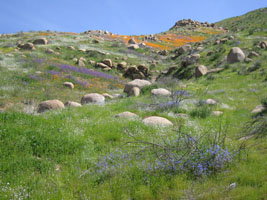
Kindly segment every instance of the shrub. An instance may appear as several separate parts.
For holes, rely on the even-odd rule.
[[[155,84],[151,84],[153,85],[146,86],[141,89],[141,94],[146,95],[150,94],[152,89],[156,89],[159,87]]]
[[[200,118],[204,118],[208,117],[211,113],[211,106],[209,105],[200,105],[198,106],[190,112],[190,116],[195,118],[196,117]]]
[[[156,142],[145,141],[138,139],[132,135],[130,136],[133,140],[127,142],[122,146],[132,147],[132,149],[124,151],[124,149],[120,149],[115,152],[103,157],[94,163],[90,169],[81,174],[82,176],[88,173],[92,176],[97,177],[102,180],[118,173],[122,174],[131,172],[128,170],[133,168],[134,172],[139,171],[147,177],[157,174],[164,175],[185,174],[193,179],[205,176],[214,175],[229,166],[233,161],[235,154],[226,147],[224,143],[225,139],[225,135],[220,131],[214,134],[206,135],[199,138],[195,137],[183,132],[181,126],[177,131],[178,133],[176,138],[171,141],[165,138],[163,142],[156,141]]]
[[[266,97],[261,100],[262,105],[266,108],[261,112],[256,114],[252,120],[245,126],[246,131],[248,135],[256,135],[258,139],[258,137],[265,137],[267,134],[267,97]]]
[[[260,67],[261,69],[262,63],[261,61],[256,61],[252,66],[247,69],[248,72],[252,72],[258,70]]]

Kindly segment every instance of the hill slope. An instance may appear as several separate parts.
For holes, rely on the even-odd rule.
[[[267,154],[266,150],[267,120],[266,110],[267,102],[267,46],[266,37],[259,34],[249,34],[246,28],[242,31],[230,31],[239,28],[239,24],[258,21],[242,15],[238,24],[232,23],[233,19],[221,22],[230,32],[218,27],[222,24],[212,25],[189,20],[178,21],[169,31],[154,35],[142,36],[123,36],[101,31],[87,31],[83,33],[37,32],[1,35],[0,41],[0,199],[264,199],[267,193],[266,170]],[[130,89],[126,84],[134,78],[145,79],[153,83],[144,87],[139,86],[130,92],[124,93]],[[89,102],[88,93],[99,93],[105,96],[104,104],[101,97],[94,99],[102,103],[91,103],[70,107],[70,101],[80,103]],[[40,105],[47,105],[45,101],[55,99],[65,103],[62,110],[52,106],[42,107],[49,110],[40,114]],[[238,58],[234,63],[227,58],[233,47],[239,47]],[[267,15],[263,15],[258,27],[263,30]],[[151,125],[151,116],[162,117],[153,122],[160,125]],[[165,122],[168,126],[161,126]]]
[[[236,31],[239,30],[249,32],[247,31],[254,32],[264,32],[266,36],[267,28],[267,24],[266,20],[267,16],[267,8],[262,8],[248,13],[244,15],[231,18],[227,19],[224,20],[216,23],[216,25],[225,27],[232,31]]]

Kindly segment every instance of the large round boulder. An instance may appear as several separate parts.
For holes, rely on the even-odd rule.
[[[66,106],[64,107],[80,107],[83,106],[79,103],[71,101],[67,101],[64,105]]]
[[[148,117],[143,120],[143,122],[145,125],[160,126],[173,126],[173,123],[167,119],[162,117],[154,116],[150,116],[152,117]]]
[[[57,100],[46,100],[48,101],[41,102],[38,106],[37,112],[40,113],[44,112],[48,110],[64,109],[62,108],[64,108],[64,104],[61,101]]]
[[[125,112],[120,113],[114,116],[117,118],[128,119],[138,118],[138,115],[134,113],[127,111]]]
[[[129,93],[132,88],[135,87],[139,87],[137,88],[142,89],[143,87],[151,85],[151,82],[147,81],[148,80],[135,79],[135,80],[128,82],[125,86],[124,91],[125,93]]]
[[[74,89],[74,84],[71,82],[65,82],[64,81],[63,86],[71,89]]]
[[[37,38],[39,39],[35,39],[33,43],[33,44],[38,45],[44,45],[48,44],[48,42],[46,38]]]
[[[83,96],[81,100],[81,104],[94,103],[104,103],[105,101],[105,97],[103,95],[96,93],[89,93],[91,94],[87,94]]]
[[[171,94],[172,93],[168,90],[163,88],[159,88],[157,89],[153,89],[151,90],[151,94],[157,96],[170,96]]]
[[[233,47],[230,51],[227,57],[227,62],[230,63],[234,63],[242,61],[245,59],[245,55],[243,51],[238,47]]]
[[[206,104],[211,105],[216,105],[217,103],[218,102],[213,99],[207,99],[205,102]]]

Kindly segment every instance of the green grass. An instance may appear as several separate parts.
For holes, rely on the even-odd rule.
[[[195,79],[168,79],[157,82],[151,86],[143,88],[141,96],[122,98],[108,101],[103,105],[87,105],[80,108],[73,108],[37,114],[35,110],[41,101],[52,99],[79,101],[84,94],[94,92],[122,93],[122,88],[113,81],[95,78],[85,74],[71,71],[61,71],[55,64],[68,64],[78,67],[72,59],[81,57],[98,62],[105,58],[110,58],[115,62],[122,61],[124,56],[128,65],[148,64],[151,57],[160,63],[152,70],[165,70],[174,65],[178,66],[182,63],[180,59],[171,60],[172,52],[165,61],[149,48],[141,49],[131,54],[124,44],[102,39],[99,44],[93,44],[93,39],[83,35],[74,36],[69,34],[47,35],[51,43],[47,47],[54,49],[58,46],[62,48],[59,56],[45,54],[44,47],[39,45],[34,52],[25,51],[13,52],[17,40],[27,41],[31,38],[39,36],[40,32],[26,33],[1,39],[0,52],[0,109],[5,111],[0,112],[0,199],[265,199],[267,194],[266,147],[266,136],[263,132],[261,137],[253,137],[247,140],[239,140],[240,137],[247,136],[246,125],[256,118],[250,112],[261,103],[266,104],[267,80],[266,50],[256,47],[264,35],[261,31],[251,32],[247,25],[253,23],[252,29],[259,27],[264,29],[265,8],[238,18],[230,19],[218,24],[233,30],[244,27],[243,31],[212,36],[207,38],[208,43],[202,45],[204,49],[199,52],[201,56],[199,63],[205,65],[210,69],[223,66],[224,71]],[[232,152],[238,151],[240,147],[244,147],[241,156],[237,156],[233,163],[215,174],[208,176],[196,177],[189,173],[172,174],[161,171],[150,171],[140,167],[142,161],[133,159],[132,165],[126,163],[120,168],[104,170],[101,174],[95,164],[111,154],[121,151],[133,154],[141,147],[132,145],[122,145],[136,138],[145,141],[166,144],[179,136],[179,126],[183,132],[195,137],[212,139],[219,133],[225,134],[225,145]],[[168,109],[157,109],[156,105],[172,101],[171,97],[160,98],[151,96],[150,90],[158,87],[168,88],[170,91],[185,90],[191,95],[181,105]],[[244,62],[232,64],[221,62],[233,46],[239,46],[247,54],[252,51],[259,53],[260,57],[254,58],[250,64]],[[146,126],[140,120],[153,115],[164,117],[173,122],[175,128],[162,128]],[[63,81],[73,81],[68,75],[93,83],[91,89],[78,84],[73,91],[62,87]],[[128,111],[138,114],[140,118],[133,120],[115,119],[117,113]],[[187,69],[173,72],[180,78],[185,78],[182,74],[193,75],[195,65],[190,65]],[[209,98],[215,99],[219,103],[214,106],[197,106],[197,102]],[[90,53],[67,49],[69,45],[93,49]],[[231,36],[235,37],[224,44],[213,45],[216,38],[222,38]],[[144,162],[153,162],[153,152],[145,152]],[[184,28],[176,32],[182,31],[186,34],[200,35]],[[219,117],[212,115],[211,111],[222,111],[223,115]],[[62,73],[61,76],[54,76],[48,73],[51,70]],[[42,64],[34,61],[37,57],[47,60]],[[119,78],[119,72],[114,70],[108,73]],[[226,189],[232,183],[236,183],[237,187],[231,190]],[[98,53],[99,49],[110,54],[105,56]],[[6,58],[5,53],[11,53],[15,56]],[[94,69],[92,65],[86,64],[87,68]],[[208,51],[213,51],[212,55],[206,56]],[[36,75],[35,71],[41,71],[42,75]],[[34,74],[38,79],[29,76]],[[81,36],[81,40],[74,39]],[[258,131],[264,130],[265,126]]]

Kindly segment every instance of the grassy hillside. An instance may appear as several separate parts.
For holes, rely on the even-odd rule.
[[[219,23],[216,27],[180,27],[152,36],[124,36],[101,32],[70,33],[48,32],[36,32],[1,35],[0,42],[0,199],[204,199],[265,199],[267,192],[267,162],[266,151],[267,117],[266,113],[267,99],[267,49],[261,47],[266,36],[252,33],[248,36],[248,28],[244,27],[244,31],[236,31],[240,25],[259,20],[249,17],[253,12],[240,17],[240,21],[235,24],[232,18]],[[142,88],[139,96],[128,96],[122,91],[126,83],[131,81],[119,67],[120,62],[126,62],[128,68],[143,64],[148,70],[149,75],[143,78],[153,82],[152,85]],[[59,110],[52,110],[42,113],[37,113],[38,105],[43,101],[57,99],[63,102],[70,101],[80,102],[82,97],[89,93],[108,93],[115,98],[106,98],[104,104],[87,104],[80,107],[70,107]],[[142,120],[150,116],[159,116],[169,120],[174,126],[147,126]],[[231,64],[226,59],[232,47],[240,47],[246,56],[245,60]],[[17,46],[22,43],[32,42],[38,37],[45,37],[49,43],[44,45],[35,45],[35,50],[25,50]],[[156,96],[151,94],[151,89],[164,88],[171,92],[172,96]],[[134,113],[139,117],[127,119],[114,117],[125,110]],[[205,65],[209,73],[197,78],[194,70],[200,65]],[[113,63],[111,69],[96,67],[105,59],[111,59]],[[146,43],[138,49],[129,49],[128,41],[132,38],[139,44]],[[263,31],[267,15],[262,15],[259,26]],[[265,108],[256,114],[250,112],[260,104]],[[181,51],[179,47],[185,44],[191,44],[191,50]],[[74,90],[63,86],[66,81],[74,83]],[[186,60],[197,54],[199,59],[191,63]],[[211,105],[206,102],[212,98],[217,104]],[[216,28],[222,25],[231,31]],[[261,9],[254,13],[264,13],[266,9]]]
[[[216,24],[216,25],[225,27],[232,31],[237,31],[237,30],[245,32],[249,32],[251,34],[261,35],[265,35],[266,37],[267,27],[266,17],[267,15],[267,8],[262,8],[248,13],[244,15],[226,19],[217,23]]]

